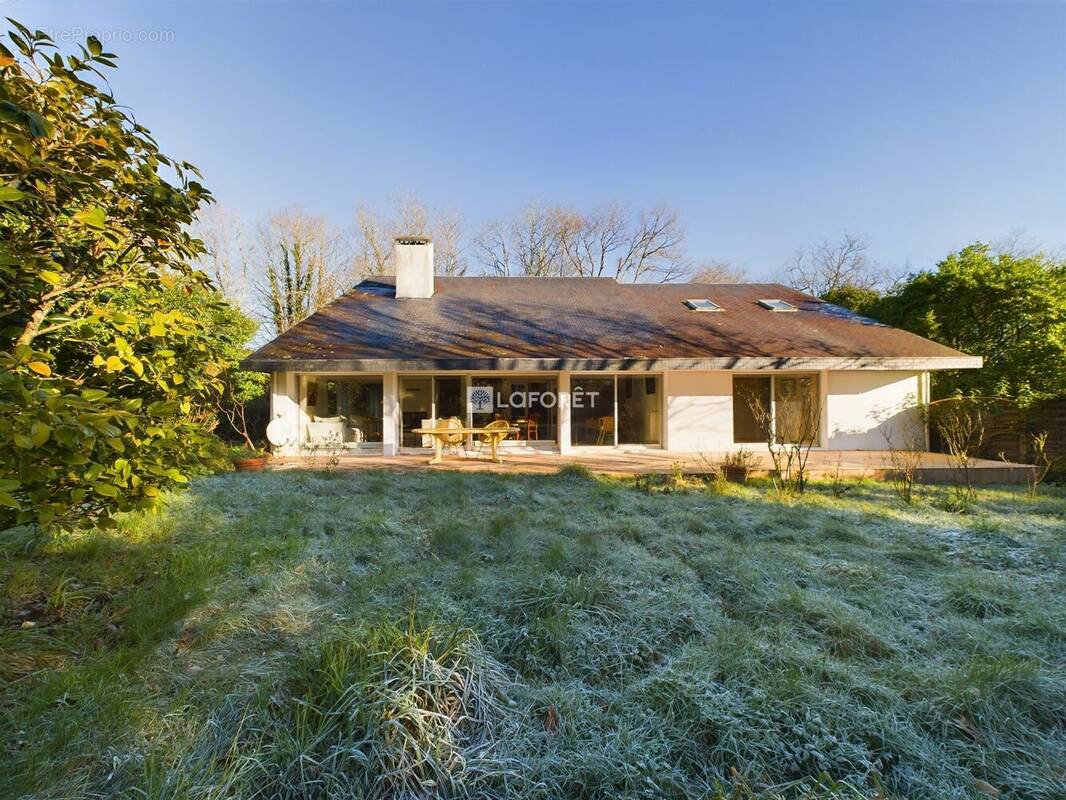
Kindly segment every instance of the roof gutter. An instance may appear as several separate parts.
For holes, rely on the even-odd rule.
[[[959,355],[935,357],[792,357],[642,358],[603,359],[583,358],[463,358],[441,359],[290,359],[246,358],[240,365],[243,369],[264,372],[287,371],[335,373],[345,372],[442,371],[630,371],[638,372],[679,371],[711,371],[836,370],[925,371],[981,368],[983,361],[981,357]]]

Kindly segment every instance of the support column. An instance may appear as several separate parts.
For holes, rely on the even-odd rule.
[[[920,373],[918,380],[919,386],[919,407],[916,412],[920,415],[920,419],[923,433],[925,450],[929,451],[931,447],[930,435],[929,404],[931,401],[931,373],[928,371]]]
[[[828,448],[830,441],[829,393],[829,370],[821,370],[819,374],[819,442],[818,446],[822,448]]]
[[[557,386],[558,395],[557,399],[558,445],[560,454],[567,454],[571,452],[571,376],[569,372],[559,372]]]
[[[399,447],[400,410],[399,405],[398,376],[397,372],[386,372],[383,377],[383,401],[382,440],[383,454],[387,456],[397,455]]]
[[[661,446],[664,451],[670,451],[670,417],[669,413],[670,397],[670,371],[663,371],[660,381],[660,440]]]
[[[275,447],[275,451],[280,455],[293,455],[298,454],[301,428],[299,385],[297,373],[286,371],[272,373],[270,404],[271,419],[284,419],[287,436],[285,443]]]

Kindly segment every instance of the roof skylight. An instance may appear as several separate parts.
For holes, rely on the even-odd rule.
[[[796,307],[783,300],[777,299],[759,299],[758,302],[760,306],[775,312],[794,312],[798,310]]]
[[[710,299],[703,298],[701,299],[686,299],[682,302],[691,310],[709,312],[707,311],[723,311],[721,307]]]

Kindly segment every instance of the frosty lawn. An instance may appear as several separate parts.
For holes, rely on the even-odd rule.
[[[49,542],[15,530],[2,535],[4,602],[0,647],[3,713],[0,795],[68,797],[119,795],[155,798],[397,796],[701,796],[714,791],[792,796],[820,782],[810,796],[852,797],[880,786],[888,797],[1062,797],[1066,791],[1066,493],[1050,488],[1031,501],[1022,490],[984,490],[965,513],[948,511],[947,490],[925,490],[916,506],[903,507],[886,485],[864,484],[839,497],[826,484],[794,502],[780,502],[761,485],[717,494],[705,487],[671,492],[571,471],[555,476],[353,473],[230,474],[197,482],[158,518],[126,518],[119,533],[92,532]]]

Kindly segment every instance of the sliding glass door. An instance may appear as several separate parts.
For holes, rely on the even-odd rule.
[[[465,393],[463,387],[463,377],[448,377],[437,377],[433,378],[434,386],[434,417],[439,420],[447,419],[453,417],[459,418],[465,424]]]
[[[428,377],[402,377],[399,383],[401,418],[401,445],[405,447],[417,447],[428,446],[423,440],[423,436],[412,432],[414,429],[422,427],[432,419],[432,379]]]
[[[660,444],[659,378],[655,376],[617,376],[617,394],[618,444]]]
[[[557,378],[542,378],[535,376],[493,377],[473,375],[469,379],[471,387],[484,387],[490,392],[492,399],[491,409],[480,412],[472,412],[472,423],[476,428],[497,420],[505,421],[519,430],[506,441],[553,442],[557,440]]]
[[[733,437],[735,443],[764,443],[772,436],[779,443],[819,442],[820,438],[820,390],[818,374],[784,375],[769,376],[733,376]]]
[[[816,375],[803,375],[799,376],[774,376],[774,414],[777,442],[808,443],[817,442],[819,438],[819,411],[818,380]]]
[[[771,413],[772,379],[768,376],[734,376],[732,401],[733,409],[733,438],[735,443],[763,443],[767,441],[767,434],[763,432]]]
[[[353,447],[364,444],[378,444],[382,443],[383,403],[383,380],[379,377],[338,378],[313,378],[306,381],[304,400],[308,421],[305,439],[307,444],[330,445],[338,447]]]
[[[571,440],[573,445],[590,446],[613,446],[617,444],[655,445],[661,443],[661,392],[659,375],[621,375],[617,376],[583,375],[573,377],[571,387]]]
[[[495,420],[505,421],[519,430],[508,438],[507,442],[557,442],[557,381],[556,377],[523,376],[437,375],[437,376],[400,376],[401,444],[405,447],[424,447],[429,440],[411,431],[432,420],[441,421],[455,416],[464,424],[481,427]],[[491,408],[481,412],[467,411],[467,386],[487,388],[492,398]],[[613,413],[609,404],[606,413]]]
[[[615,445],[615,380],[613,376],[606,377],[592,376],[574,376],[571,385],[571,441],[575,445],[610,446]]]

